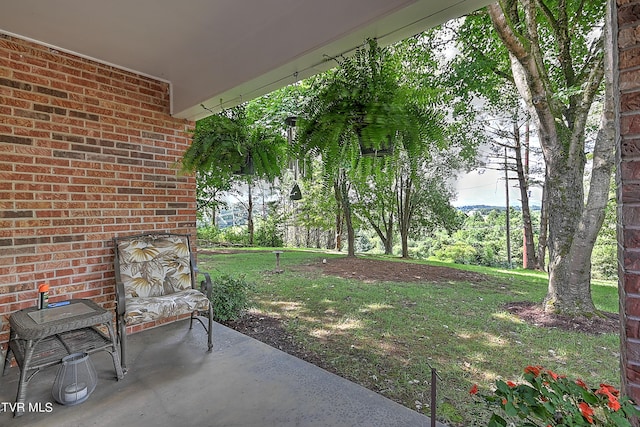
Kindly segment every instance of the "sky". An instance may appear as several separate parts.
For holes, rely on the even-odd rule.
[[[452,202],[452,205],[457,207],[475,205],[506,206],[504,172],[492,170],[485,170],[480,172],[476,171],[461,175],[456,184],[456,188],[458,195],[457,199]],[[509,197],[511,206],[520,206],[520,192],[516,185],[516,181],[511,179]],[[530,202],[530,206],[541,205],[541,188],[531,188]]]

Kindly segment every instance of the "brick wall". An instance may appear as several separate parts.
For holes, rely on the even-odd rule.
[[[114,235],[129,234],[150,230],[164,230],[195,234],[195,183],[192,177],[179,176],[174,166],[190,142],[188,131],[194,123],[172,118],[169,114],[169,87],[167,83],[61,52],[16,38],[0,35],[0,316],[2,320],[0,345],[8,340],[8,317],[11,312],[36,305],[37,285],[46,281],[51,285],[51,300],[74,298],[89,298],[108,308],[114,308],[113,248],[110,240]]]
[[[614,18],[614,34],[618,34],[614,45],[614,51],[617,55],[619,92],[617,92],[619,128],[617,161],[618,217],[619,265],[619,283],[621,322],[621,369],[623,388],[636,402],[640,402],[640,0],[617,0],[617,20]]]

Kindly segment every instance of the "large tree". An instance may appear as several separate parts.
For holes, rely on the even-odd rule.
[[[487,7],[495,29],[508,53],[512,72],[517,86],[538,129],[538,135],[546,164],[545,189],[547,193],[549,268],[549,288],[544,302],[545,310],[575,314],[595,311],[590,292],[591,252],[603,219],[613,164],[614,140],[610,131],[612,122],[606,119],[594,145],[592,173],[586,199],[583,185],[586,163],[585,140],[586,125],[590,110],[601,89],[604,75],[604,27],[605,0],[502,0]]]

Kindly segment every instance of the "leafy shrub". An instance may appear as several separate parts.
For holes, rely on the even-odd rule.
[[[594,278],[613,280],[617,278],[618,271],[617,270],[618,265],[617,254],[617,248],[615,244],[602,244],[600,245],[595,245],[592,254],[591,263],[592,261],[592,273]]]
[[[246,227],[241,227],[235,226],[224,228],[220,233],[220,242],[230,244],[244,246],[248,246],[249,241],[249,237],[248,232]]]
[[[284,244],[282,226],[278,224],[278,219],[270,215],[267,219],[259,222],[257,229],[254,234],[254,241],[255,245],[263,247],[282,247]]]
[[[213,307],[214,319],[218,321],[224,322],[232,320],[237,320],[248,309],[253,305],[250,300],[249,293],[253,288],[254,284],[246,281],[245,276],[233,277],[230,275],[226,274],[218,277],[212,278],[212,293],[211,300]]]
[[[488,427],[521,426],[620,426],[631,427],[630,420],[638,416],[640,412],[628,398],[620,395],[620,391],[607,384],[600,384],[600,388],[590,388],[580,379],[570,380],[566,376],[557,374],[540,366],[528,366],[523,373],[525,381],[519,384],[509,381],[496,380],[496,388],[492,395],[479,395],[477,385],[473,386],[469,393],[478,396],[491,407],[497,408],[488,423]]]
[[[458,242],[433,252],[436,259],[444,261],[452,261],[461,264],[470,264],[474,263],[477,257],[477,250],[472,246],[463,242]]]
[[[221,233],[220,229],[216,226],[209,226],[205,227],[199,227],[197,230],[197,238],[211,244],[214,243],[219,242],[220,238],[220,233]]]

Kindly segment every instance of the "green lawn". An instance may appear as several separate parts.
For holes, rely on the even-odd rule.
[[[223,274],[242,275],[257,285],[253,297],[257,310],[282,318],[290,332],[307,348],[313,350],[340,375],[418,411],[429,414],[430,378],[431,367],[435,368],[440,378],[438,383],[437,416],[440,421],[453,425],[487,425],[482,406],[474,403],[468,392],[474,382],[487,389],[496,378],[517,380],[526,365],[540,365],[571,377],[579,377],[592,387],[604,382],[618,386],[620,382],[619,369],[619,335],[609,334],[596,336],[532,326],[522,322],[501,308],[505,303],[515,301],[542,301],[547,287],[546,274],[520,270],[514,271],[444,264],[488,274],[494,279],[483,283],[454,282],[445,284],[428,282],[416,283],[386,282],[369,283],[328,276],[296,267],[341,255],[287,249],[281,257],[282,274],[273,274],[275,257],[270,250],[255,250],[231,254],[199,255],[199,268],[215,276]],[[598,282],[592,285],[594,301],[599,309],[615,312],[619,309],[616,283]]]

